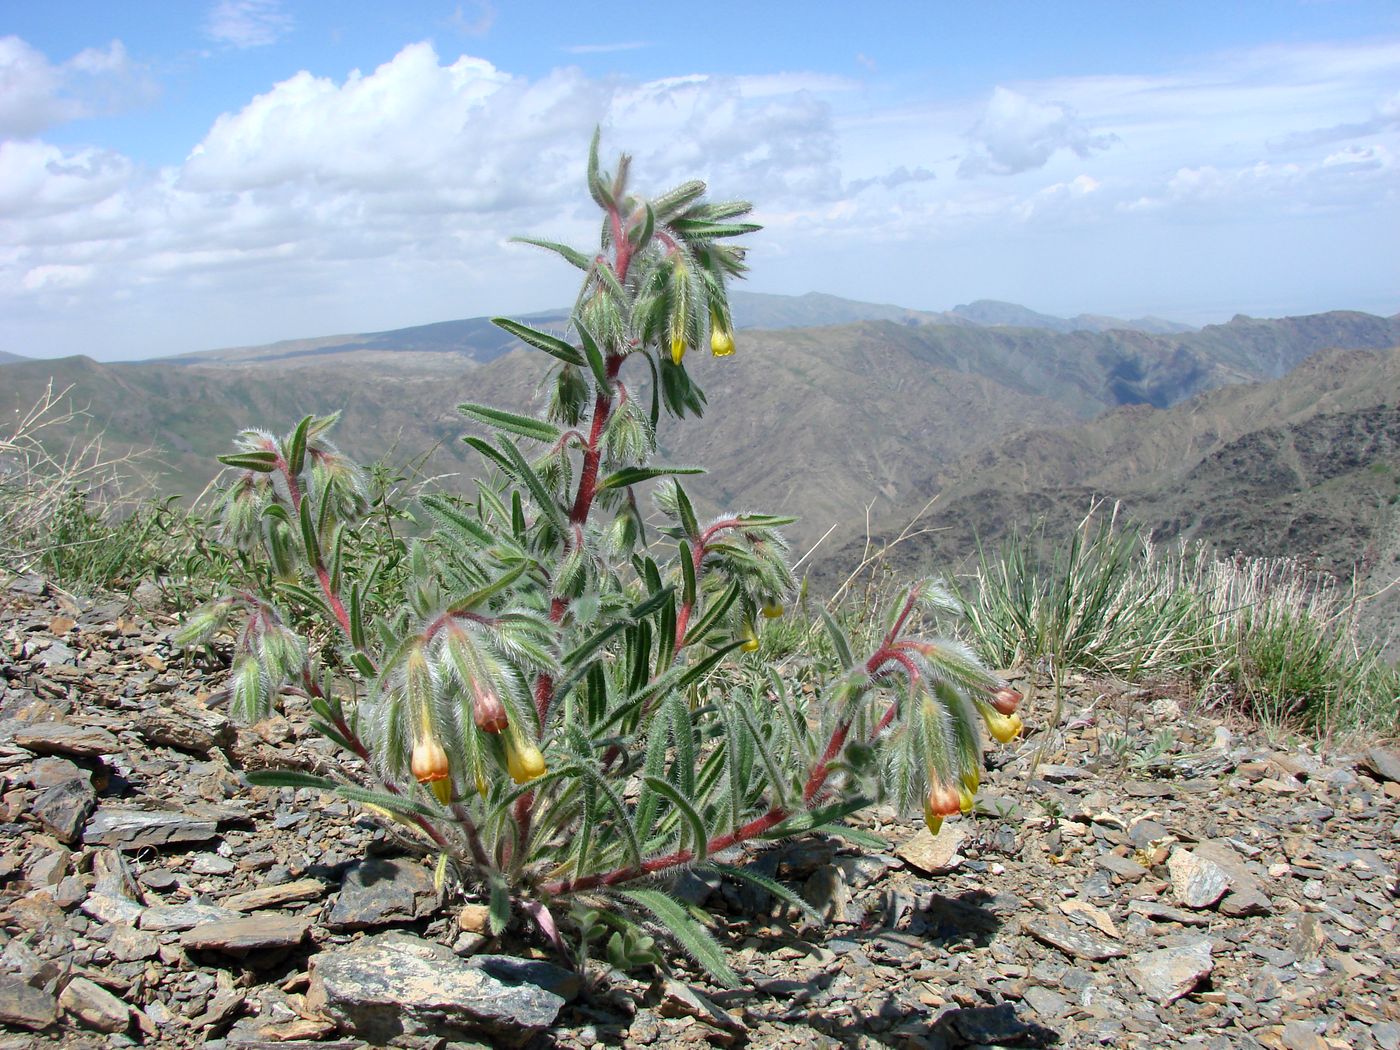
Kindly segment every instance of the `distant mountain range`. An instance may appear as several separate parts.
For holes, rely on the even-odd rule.
[[[738,293],[734,305],[741,331],[738,354],[722,361],[695,354],[693,371],[711,399],[704,420],[661,428],[662,459],[709,468],[692,486],[700,510],[771,509],[800,514],[797,545],[812,544],[836,526],[809,563],[823,580],[837,577],[859,558],[866,531],[888,538],[935,495],[928,535],[899,548],[899,564],[944,570],[963,562],[975,546],[1046,517],[1056,528],[1077,522],[1094,496],[1117,498],[1164,537],[1188,536],[1255,553],[1311,554],[1334,571],[1383,571],[1400,527],[1394,503],[1400,458],[1396,450],[1400,320],[1346,311],[1269,320],[1241,317],[1196,331],[1157,333],[1123,327],[1063,331],[1020,324],[1040,316],[1005,304],[970,304],[953,317],[816,295],[788,297]],[[50,378],[72,390],[112,447],[155,447],[168,467],[170,491],[198,492],[237,429],[252,425],[285,431],[304,413],[345,410],[336,438],[353,456],[407,459],[423,449],[437,449],[427,469],[462,487],[480,466],[458,437],[469,428],[454,406],[467,398],[527,412],[539,409],[539,384],[551,363],[479,318],[384,332],[334,336],[129,364],[101,364],[85,358],[0,364],[0,411],[29,406]],[[645,394],[645,369],[627,369],[623,378]],[[562,326],[562,311],[530,317],[536,325]]]

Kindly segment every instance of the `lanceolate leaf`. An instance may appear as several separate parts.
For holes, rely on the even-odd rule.
[[[583,355],[565,340],[551,334],[503,317],[492,317],[491,322],[505,331],[515,336],[534,348],[539,349],[564,362],[581,368],[586,364]]]
[[[574,323],[584,350],[585,355],[598,387],[598,391],[605,391],[610,387],[603,353],[593,336],[585,326],[576,318]]]
[[[798,909],[819,925],[825,925],[825,918],[805,900],[786,886],[751,869],[716,863],[711,866],[717,873],[755,886]]]
[[[628,467],[615,472],[598,483],[598,490],[625,487],[662,476],[701,474],[705,472],[703,468],[693,467]]]
[[[561,432],[557,426],[546,421],[509,412],[473,403],[463,403],[458,406],[458,410],[468,417],[500,430],[539,441],[553,443],[559,439]]]
[[[705,928],[695,921],[678,902],[661,891],[649,889],[621,891],[621,896],[651,913],[682,949],[720,983],[727,987],[736,987],[740,982],[725,961],[722,951]]]
[[[581,270],[588,271],[592,261],[582,253],[567,245],[557,242],[542,239],[520,236],[511,238],[512,242],[527,244],[553,251]]]
[[[309,788],[331,792],[337,790],[341,785],[334,781],[324,777],[298,771],[269,769],[245,772],[244,777],[250,785],[265,787],[274,787]]]
[[[267,451],[254,451],[217,456],[219,462],[231,467],[262,473],[269,473],[276,468],[277,456],[275,452]]]

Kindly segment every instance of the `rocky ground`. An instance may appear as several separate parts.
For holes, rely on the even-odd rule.
[[[328,753],[296,712],[239,729],[204,702],[217,678],[171,652],[168,621],[120,602],[74,600],[33,577],[0,583],[0,1050],[55,1046],[353,1047],[390,1040],[408,1046],[697,1046],[929,1048],[976,1046],[1400,1048],[1397,842],[1400,838],[1400,756],[1382,746],[1335,754],[1186,715],[1173,697],[1076,681],[1042,762],[1031,772],[1044,732],[995,757],[974,818],[948,822],[935,840],[917,822],[876,810],[868,825],[891,844],[881,853],[814,836],[741,860],[801,891],[829,920],[819,927],[750,887],[684,877],[675,892],[710,911],[744,986],[722,991],[677,959],[669,976],[647,983],[591,967],[584,981],[523,939],[490,940],[479,903],[438,899],[431,868],[354,807],[307,792],[245,788],[239,771],[291,762],[317,769]],[[1049,704],[1033,701],[1026,721],[1044,725]]]

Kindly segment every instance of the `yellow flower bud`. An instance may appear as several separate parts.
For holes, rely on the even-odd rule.
[[[784,606],[780,602],[772,601],[762,606],[761,612],[764,617],[770,619],[780,618],[785,612]]]
[[[475,776],[475,783],[476,789],[481,797],[485,798],[487,794],[488,788],[487,782],[482,772],[478,770]]]
[[[976,769],[971,769],[962,774],[960,780],[962,785],[969,791],[975,794],[980,786],[980,771]]]
[[[1002,715],[990,710],[984,716],[989,732],[999,743],[1008,743],[1019,735],[1023,727],[1022,720],[1018,714]]]
[[[732,333],[719,325],[712,325],[711,338],[711,346],[713,357],[725,357],[734,353],[735,346]]]
[[[965,814],[972,811],[975,803],[974,794],[964,785],[959,787],[958,793],[959,799],[959,811]]]
[[[435,797],[441,804],[446,805],[451,804],[453,797],[453,785],[450,778],[443,778],[431,782],[428,786]]]
[[[685,340],[683,336],[673,336],[671,339],[671,355],[673,364],[680,366],[686,350]]]
[[[744,652],[755,652],[759,647],[759,640],[753,624],[746,621],[744,625],[743,632],[744,641],[740,648]]]

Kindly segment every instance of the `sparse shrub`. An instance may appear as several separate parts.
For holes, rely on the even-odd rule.
[[[501,318],[495,322],[553,361],[543,418],[464,403],[462,413],[491,437],[466,437],[487,468],[470,501],[434,494],[419,501],[433,531],[407,545],[397,573],[353,550],[398,550],[373,512],[364,474],[329,442],[335,418],[306,418],[283,438],[249,429],[223,462],[238,471],[222,500],[223,539],[263,568],[263,586],[226,595],[190,618],[180,638],[190,646],[232,629],[236,645],[228,693],[239,716],[260,718],[288,693],[308,698],[319,730],[352,757],[339,780],[282,772],[249,775],[256,784],[314,786],[358,801],[408,827],[439,859],[439,872],[489,896],[494,930],[522,912],[562,951],[570,941],[581,958],[596,943],[616,967],[654,964],[661,958],[642,924],[663,930],[721,981],[734,979],[710,934],[659,880],[689,866],[708,866],[805,908],[785,887],[722,861],[735,846],[834,826],[878,796],[923,809],[929,826],[970,807],[982,764],[982,724],[1003,741],[1018,733],[1017,694],[987,672],[964,644],[913,635],[914,620],[955,617],[958,603],[932,580],[907,585],[874,631],[872,648],[859,652],[833,618],[822,616],[823,644],[802,652],[806,631],[786,627],[765,653],[763,638],[794,590],[780,528],[792,519],[741,510],[701,522],[680,479],[699,468],[653,462],[661,416],[699,415],[706,403],[685,356],[706,342],[717,358],[736,350],[725,285],[745,269],[735,238],[754,232],[745,202],[708,203],[694,180],[650,200],[629,192],[626,156],[611,176],[599,171],[595,137],[586,182],[603,215],[600,245],[587,252],[535,240],[584,272],[567,338]],[[636,487],[648,482],[661,527],[648,526]]]

